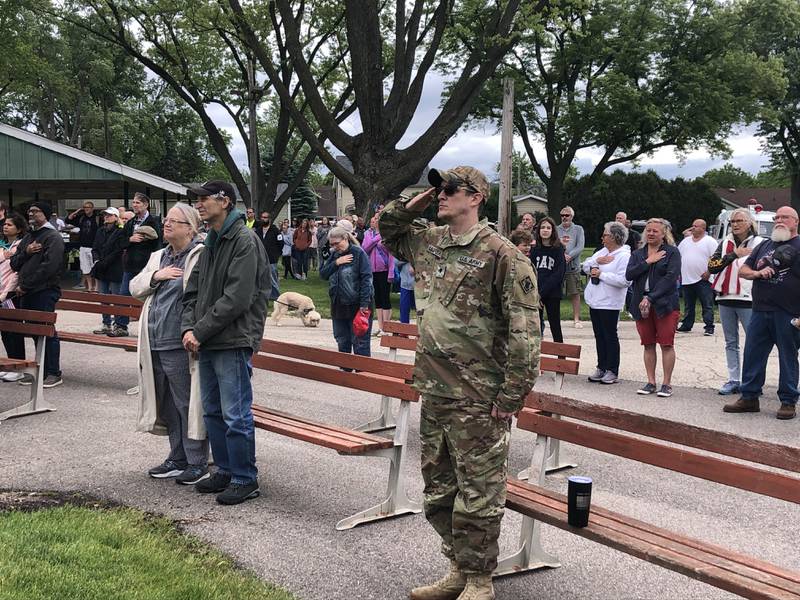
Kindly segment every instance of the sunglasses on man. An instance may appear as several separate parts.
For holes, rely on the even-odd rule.
[[[448,197],[455,195],[462,186],[467,192],[474,194],[479,192],[475,187],[460,180],[451,180],[439,186],[436,191],[437,195],[442,192]]]

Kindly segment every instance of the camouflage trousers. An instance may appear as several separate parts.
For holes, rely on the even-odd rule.
[[[425,395],[422,399],[420,431],[422,473],[424,481],[424,508],[426,517],[442,539],[442,553],[467,573],[489,573],[496,567],[499,550],[498,542],[506,495],[507,460],[510,436],[510,423],[491,417],[491,404]]]

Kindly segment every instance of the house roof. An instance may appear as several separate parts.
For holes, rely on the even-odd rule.
[[[92,187],[88,182],[102,182],[127,181],[136,184],[155,188],[179,195],[186,195],[187,190],[185,186],[175,182],[49,139],[0,122],[0,180],[12,182],[49,182],[49,188],[56,182],[62,182],[64,189],[79,186],[88,189]]]
[[[512,202],[515,203],[526,200],[531,199],[539,201],[547,204],[547,198],[531,193],[523,194],[517,195],[512,197]]]
[[[427,179],[427,174],[431,166],[427,166],[421,174],[417,182],[408,186],[409,187],[422,187],[427,189],[430,185]],[[335,159],[346,169],[353,174],[354,171],[351,160],[347,156],[339,155]]]
[[[787,206],[791,204],[790,188],[733,188],[729,189],[723,188],[714,188],[714,191],[724,202],[741,207],[747,207],[749,203],[750,199],[754,199],[763,206],[764,210],[771,211],[775,211],[782,206]]]

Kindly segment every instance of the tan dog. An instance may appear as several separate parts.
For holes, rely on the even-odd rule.
[[[287,315],[293,315],[299,317],[305,327],[317,327],[321,318],[320,314],[315,310],[315,306],[312,299],[304,295],[294,292],[285,292],[280,295],[274,303],[274,307],[271,318],[276,326],[280,326],[280,320]]]

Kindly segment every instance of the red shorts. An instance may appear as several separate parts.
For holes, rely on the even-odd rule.
[[[657,343],[662,346],[673,346],[676,329],[680,316],[680,312],[676,310],[662,317],[657,317],[655,310],[651,309],[648,318],[636,321],[636,326],[642,345],[653,345]]]

